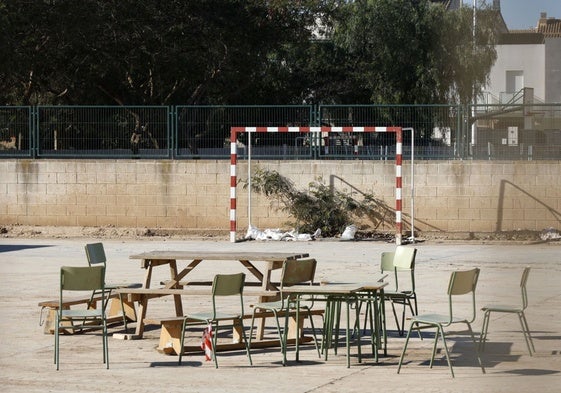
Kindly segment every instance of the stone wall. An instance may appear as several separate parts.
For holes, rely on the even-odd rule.
[[[41,160],[0,159],[0,225],[70,226],[89,227],[103,226],[197,230],[229,230],[230,164],[228,160],[169,161],[164,160]],[[540,230],[551,227],[561,229],[561,161],[414,161],[414,222],[417,230],[436,232],[489,232],[519,230]],[[369,193],[382,200],[389,210],[385,221],[378,230],[393,230],[395,199],[395,167],[392,161],[254,161],[251,166],[278,171],[304,190],[310,182],[321,178],[324,183],[357,195]],[[288,216],[275,208],[275,202],[252,194],[251,222],[259,228],[285,228]],[[403,195],[404,231],[410,231],[411,209],[411,165],[406,161],[403,167]],[[238,185],[238,230],[245,233],[248,223],[248,192]],[[238,179],[245,180],[247,176],[247,164],[242,160],[238,165]]]

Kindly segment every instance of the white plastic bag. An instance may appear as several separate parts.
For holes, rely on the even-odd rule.
[[[341,240],[353,240],[357,231],[357,227],[355,225],[351,225],[346,227],[342,235],[341,236]]]

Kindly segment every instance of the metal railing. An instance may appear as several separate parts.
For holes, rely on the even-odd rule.
[[[483,160],[561,160],[561,104],[523,104],[513,102],[508,104],[483,104],[464,107],[455,105],[346,105],[234,106],[68,106],[0,107],[0,157],[31,158],[99,158],[230,159],[230,127],[235,126],[398,126],[414,129],[404,133],[403,158],[410,159],[413,148],[415,159],[430,160],[470,159]],[[251,149],[251,156],[258,159],[340,159],[391,160],[395,157],[395,135],[388,133],[321,133],[291,133],[241,134],[238,139],[238,155],[243,159]]]

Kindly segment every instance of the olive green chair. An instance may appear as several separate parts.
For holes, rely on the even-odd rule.
[[[520,305],[505,305],[491,304],[483,307],[484,315],[483,324],[480,339],[480,349],[484,350],[485,343],[487,338],[488,329],[491,313],[505,313],[516,314],[519,319],[524,337],[530,356],[532,356],[535,349],[526,317],[525,316],[525,311],[528,305],[528,302],[526,286],[531,267],[526,267],[523,271],[520,283],[522,301]]]
[[[181,350],[179,354],[179,364],[181,364],[184,350],[185,335],[186,331],[189,326],[204,324],[212,328],[212,358],[217,369],[218,367],[218,362],[216,354],[217,342],[219,330],[231,329],[236,328],[241,330],[243,340],[246,352],[250,365],[252,365],[249,343],[243,323],[244,310],[243,299],[243,290],[245,282],[245,273],[238,273],[236,274],[218,274],[214,276],[212,287],[212,310],[205,312],[186,314],[182,325],[181,344]],[[233,297],[239,297],[239,306],[234,307],[229,300]],[[222,311],[225,309],[231,310],[237,308],[233,311]]]
[[[381,261],[380,268],[382,273],[389,273],[393,275],[393,287],[384,289],[384,300],[390,302],[397,327],[399,335],[403,337],[405,326],[405,318],[407,309],[409,309],[412,316],[417,315],[418,311],[417,296],[415,286],[415,260],[417,252],[417,248],[402,246],[397,246],[395,252],[383,252],[381,256]],[[400,323],[396,310],[396,305],[402,305],[401,322]]]
[[[109,364],[107,337],[107,326],[105,314],[105,301],[106,291],[104,287],[105,273],[105,267],[101,266],[91,267],[75,267],[63,266],[60,270],[60,293],[59,297],[60,301],[55,320],[55,346],[54,361],[57,370],[59,370],[60,360],[60,333],[68,331],[81,331],[99,329],[102,331],[103,354],[103,360],[108,370]],[[101,308],[94,308],[90,307],[83,309],[64,309],[63,305],[65,297],[69,292],[75,292],[77,291],[86,291],[91,292],[95,291],[101,295]],[[73,339],[78,340],[75,336]]]
[[[412,329],[420,329],[435,328],[436,330],[430,363],[430,367],[432,368],[436,352],[438,339],[442,338],[446,359],[453,378],[454,373],[450,358],[449,351],[446,342],[444,329],[455,324],[465,324],[470,334],[475,350],[476,356],[483,373],[485,373],[478,350],[471,324],[475,320],[476,312],[475,292],[480,270],[477,268],[469,270],[452,272],[447,290],[449,310],[449,314],[424,314],[411,317],[411,323],[406,336],[406,340],[400,358],[397,373],[399,373],[401,369]],[[453,298],[458,296],[462,298],[466,297],[470,298],[471,308],[471,312],[465,312],[472,315],[458,317],[453,307],[454,303]]]
[[[104,243],[91,243],[85,245],[85,250],[88,263],[89,266],[102,266],[106,267],[107,263],[107,259],[103,244]],[[106,302],[108,302],[111,297],[113,291],[120,288],[138,288],[143,287],[141,283],[112,283],[105,283],[105,290],[107,291]],[[125,331],[127,331],[127,317],[125,305],[125,301],[122,296],[119,297],[120,304],[124,327]],[[132,302],[127,302],[128,307],[134,315],[130,316],[132,320],[136,320],[136,311]]]
[[[280,299],[277,301],[257,303],[253,305],[253,311],[251,324],[250,341],[252,339],[255,322],[256,313],[263,311],[267,311],[272,312],[275,320],[278,335],[281,346],[282,360],[282,364],[286,366],[287,354],[288,313],[295,310],[297,306],[297,302],[289,294],[283,293],[283,289],[295,285],[313,285],[317,262],[314,258],[304,259],[284,260],[280,280]],[[299,301],[299,311],[303,311],[310,321],[315,345],[319,357],[321,356],[319,350],[311,310],[313,306],[313,301]],[[296,360],[298,361],[299,351],[298,340],[296,340]],[[284,324],[284,330],[281,328],[280,319],[285,317]]]

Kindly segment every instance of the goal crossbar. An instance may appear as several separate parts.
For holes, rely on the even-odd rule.
[[[402,131],[402,127],[381,127],[375,126],[353,127],[352,126],[332,127],[325,126],[317,127],[310,126],[306,127],[286,127],[232,127],[230,139],[231,143],[230,182],[230,242],[236,242],[237,223],[236,212],[237,198],[236,194],[237,182],[237,142],[238,134],[243,133],[308,133],[339,132],[358,133],[379,132],[381,133],[388,132],[396,134],[396,187],[395,192],[396,200],[395,209],[396,245],[402,244],[402,150],[403,144]]]

